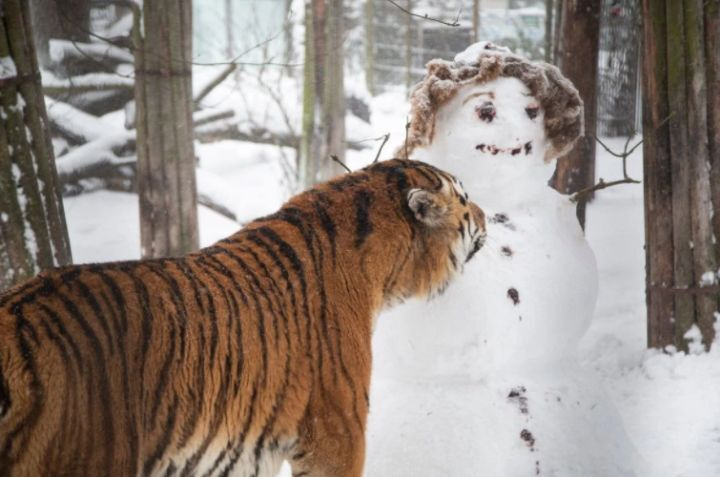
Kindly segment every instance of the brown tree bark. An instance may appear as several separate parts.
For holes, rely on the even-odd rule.
[[[480,40],[479,36],[480,32],[480,0],[473,0],[472,5],[472,21],[473,41],[476,42]]]
[[[140,204],[142,257],[178,256],[198,248],[197,200],[194,150],[192,137],[191,42],[191,3],[184,0],[154,0],[144,4],[142,15],[145,37],[140,39],[138,20],[134,28],[136,81],[135,85],[138,168],[138,189]]]
[[[4,0],[0,8],[0,218],[0,290],[32,276],[40,270],[71,263],[71,254],[49,132],[46,127],[48,123],[33,40],[28,2],[21,0]]]
[[[40,64],[43,68],[48,68],[52,65],[49,52],[49,40],[54,39],[62,39],[82,42],[86,42],[90,40],[89,32],[90,28],[90,0],[31,0],[30,5],[34,37]]]
[[[547,63],[552,63],[553,59],[553,19],[554,7],[553,0],[545,0],[546,13],[545,26],[545,53],[544,58]]]
[[[663,290],[673,285],[672,183],[672,170],[670,164],[668,115],[666,45],[664,38],[667,23],[664,1],[643,0],[643,16],[644,20],[643,43],[643,154],[646,255],[646,293],[648,320],[648,346],[660,348],[675,342],[672,318],[674,311],[673,296]]]
[[[345,157],[345,112],[343,62],[343,0],[307,0],[305,18],[306,30],[303,105],[303,129],[299,168],[299,184],[302,189],[343,172],[340,166],[330,158],[335,155],[342,162]]]
[[[687,352],[688,343],[684,336],[693,325],[701,330],[703,344],[709,349],[714,337],[714,314],[718,309],[718,296],[716,283],[717,259],[712,203],[718,194],[717,170],[711,170],[710,166],[717,164],[715,136],[715,108],[717,104],[717,51],[705,49],[717,47],[717,2],[660,0],[644,0],[644,117],[645,209],[648,317],[648,345],[654,347],[674,346]]]
[[[597,109],[597,80],[599,33],[601,0],[578,0],[571,2],[563,2],[559,64],[562,71],[576,86],[584,103],[585,135],[579,139],[573,149],[566,155],[558,160],[552,184],[555,189],[564,194],[570,194],[589,187],[594,183],[595,173],[595,140]],[[577,217],[584,229],[587,198],[577,203]]]

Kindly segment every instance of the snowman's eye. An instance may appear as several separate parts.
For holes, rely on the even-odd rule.
[[[530,119],[534,119],[537,117],[539,110],[539,106],[532,105],[527,107],[526,106],[525,110],[527,114]]]
[[[493,103],[489,101],[486,101],[481,104],[475,107],[475,111],[477,115],[480,119],[488,122],[492,122],[496,115],[496,111]]]

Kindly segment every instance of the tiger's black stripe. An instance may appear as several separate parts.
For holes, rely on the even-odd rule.
[[[355,248],[361,247],[367,238],[373,231],[373,227],[370,221],[370,207],[372,203],[372,196],[370,192],[361,189],[356,191],[354,195],[355,219],[356,226],[355,235]]]

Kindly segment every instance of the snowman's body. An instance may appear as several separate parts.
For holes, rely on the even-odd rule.
[[[594,256],[580,229],[572,202],[547,186],[553,167],[543,158],[547,150],[542,114],[519,79],[502,77],[487,83],[466,86],[438,112],[432,145],[416,150],[413,157],[445,168],[461,179],[470,197],[485,210],[487,221],[487,244],[444,295],[429,303],[410,303],[384,314],[376,331],[373,379],[368,435],[367,476],[530,476],[631,475],[633,453],[623,436],[622,425],[601,392],[594,390],[593,381],[576,365],[575,348],[590,323],[597,295],[597,271]],[[588,475],[585,464],[596,470]]]

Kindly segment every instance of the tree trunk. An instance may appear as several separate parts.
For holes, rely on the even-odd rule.
[[[62,39],[80,42],[87,42],[91,39],[89,34],[90,26],[90,0],[30,0],[34,38],[37,48],[37,54],[41,66],[48,69],[53,66],[49,52],[49,40],[54,39]]]
[[[365,7],[365,38],[366,60],[365,70],[366,74],[366,83],[368,91],[372,95],[376,95],[374,71],[374,61],[375,57],[374,44],[375,31],[374,26],[374,0],[366,0]]]
[[[473,41],[476,42],[480,40],[479,36],[480,32],[480,0],[473,0],[472,9],[472,21]]]
[[[412,58],[412,49],[413,39],[412,30],[413,20],[411,15],[407,14],[405,16],[405,78],[406,94],[409,98],[413,84],[412,79],[412,67],[413,63]],[[406,9],[408,13],[413,11],[413,0],[406,0]]]
[[[647,260],[648,344],[653,347],[675,346],[681,350],[688,351],[687,331],[695,325],[700,329],[704,346],[709,349],[714,337],[714,313],[718,308],[717,277],[717,258],[714,240],[712,201],[717,196],[720,186],[709,166],[718,163],[714,141],[715,127],[717,56],[717,47],[717,3],[689,0],[684,2],[644,0],[644,133],[646,254]]]
[[[71,254],[50,137],[47,128],[47,118],[32,34],[30,14],[27,2],[22,0],[4,0],[0,8],[0,115],[3,119],[0,123],[0,290],[32,276],[40,270],[71,263]]]
[[[143,257],[179,256],[198,248],[197,199],[195,172],[195,159],[192,136],[191,55],[191,4],[184,0],[154,0],[143,5],[144,38],[140,38],[138,20],[134,29],[136,82],[135,87],[138,167],[138,190],[140,203],[141,243]]]
[[[303,101],[303,130],[298,179],[300,187],[305,188],[334,176],[341,172],[341,168],[330,158],[335,155],[343,162],[345,155],[345,113],[343,67],[343,11],[342,0],[309,0],[306,6],[305,22],[306,26],[305,59]]]
[[[713,220],[713,228],[715,237],[720,239],[720,1],[716,1],[707,3],[705,10],[705,45],[707,80],[708,139],[708,148],[711,168],[710,177],[712,188],[712,202],[714,211]],[[716,257],[720,260],[720,240],[716,240]]]
[[[553,57],[553,52],[552,48],[553,42],[553,15],[554,11],[553,4],[553,0],[545,0],[546,8],[545,31],[545,53],[544,58],[547,63],[552,63]]]
[[[579,139],[573,149],[558,161],[552,185],[558,191],[565,194],[570,194],[591,186],[595,178],[595,134],[596,130],[598,50],[601,0],[578,0],[574,2],[563,2],[561,48],[559,61],[561,70],[576,86],[584,103],[585,135]],[[577,214],[580,224],[584,229],[586,204],[588,199],[581,199],[577,206]]]

